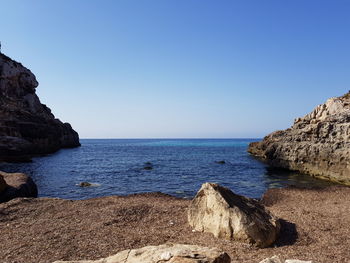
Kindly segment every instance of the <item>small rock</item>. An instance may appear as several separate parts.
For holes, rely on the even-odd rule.
[[[270,258],[267,258],[259,262],[260,263],[282,263],[282,262],[279,258],[278,256],[274,256]]]
[[[153,168],[153,164],[150,162],[145,162],[144,165],[143,169],[146,170],[152,170]]]
[[[279,257],[275,255],[276,256],[270,257],[272,258],[267,258],[259,262],[260,263],[282,263],[282,262],[279,258]],[[289,259],[284,262],[285,263],[312,263],[312,261],[305,261],[293,259]]]
[[[172,254],[169,252],[165,252],[161,254],[160,259],[161,260],[166,260],[167,261],[171,259],[172,258]]]
[[[79,183],[79,186],[82,187],[88,187],[92,186],[92,184],[88,182],[83,182]]]
[[[298,260],[293,259],[289,259],[284,262],[286,263],[312,263],[312,261],[308,261]]]

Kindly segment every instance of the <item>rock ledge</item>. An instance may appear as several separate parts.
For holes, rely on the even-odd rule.
[[[317,106],[313,111],[302,118],[297,118],[291,128],[281,131],[277,131],[268,135],[261,142],[254,142],[249,145],[248,152],[264,160],[271,166],[294,170],[317,177],[345,184],[350,185],[350,92],[343,96],[335,98],[328,99],[325,104]]]

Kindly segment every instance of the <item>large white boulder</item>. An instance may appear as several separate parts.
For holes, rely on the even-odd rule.
[[[274,243],[279,233],[280,227],[279,220],[267,210],[256,200],[235,194],[229,189],[213,183],[204,183],[191,203],[188,210],[188,222],[196,231],[213,233],[216,237],[225,239],[241,241],[255,245],[259,247],[267,247]]]

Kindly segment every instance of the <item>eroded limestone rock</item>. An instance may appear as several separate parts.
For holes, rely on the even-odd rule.
[[[228,189],[213,183],[204,183],[192,201],[188,210],[188,220],[190,225],[197,231],[213,233],[217,237],[231,240],[235,240],[248,243],[253,244],[259,247],[267,247],[274,243],[279,233],[280,228],[280,224],[277,218],[268,211],[256,200],[235,194]]]
[[[248,151],[252,154],[268,162],[271,166],[285,168],[292,170],[296,170],[313,176],[350,185],[350,92],[343,96],[329,99],[326,103],[318,106],[310,113],[303,117],[295,120],[294,124],[291,128],[281,131],[277,131],[266,136],[261,142],[250,143]]]
[[[38,85],[36,78],[32,72],[21,64],[0,53],[0,161],[20,161],[29,160],[31,155],[36,154],[44,154],[53,152],[62,148],[75,147],[80,145],[78,135],[68,123],[63,123],[54,116],[46,105],[41,104],[36,92],[36,88]]]
[[[215,248],[209,248],[192,245],[174,244],[165,244],[158,246],[149,246],[138,249],[126,250],[120,252],[115,255],[103,259],[92,261],[93,260],[71,261],[56,261],[53,263],[158,263],[162,262],[175,263],[227,263],[231,263],[230,257],[225,253]]]

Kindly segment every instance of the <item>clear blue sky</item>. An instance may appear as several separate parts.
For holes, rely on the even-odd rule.
[[[344,0],[325,1],[321,0],[224,0],[220,1],[194,0],[79,0],[27,0],[0,0],[0,38],[3,52],[31,69],[40,83],[37,92],[42,102],[48,105],[57,117],[72,124],[82,138],[99,138],[224,137],[261,137],[275,130],[290,127],[294,118],[302,116],[330,97],[342,95],[350,89],[350,1]]]

